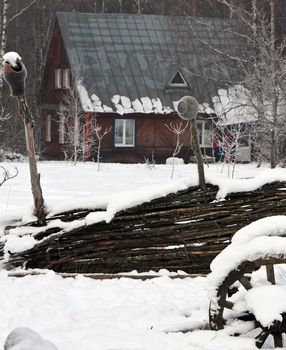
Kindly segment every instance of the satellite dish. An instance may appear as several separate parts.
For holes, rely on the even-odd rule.
[[[182,98],[181,99],[178,103],[177,107],[177,111],[181,119],[182,118],[184,120],[192,120],[196,119],[199,109],[199,105],[197,100],[195,97],[191,96],[186,96]]]

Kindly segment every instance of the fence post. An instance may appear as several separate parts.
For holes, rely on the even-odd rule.
[[[46,218],[45,208],[40,181],[40,175],[37,170],[37,166],[35,152],[33,130],[35,123],[31,113],[29,109],[25,95],[25,82],[27,75],[26,69],[19,55],[14,52],[8,52],[3,57],[3,75],[10,88],[11,96],[16,97],[18,102],[19,112],[24,122],[26,145],[28,156],[30,173],[31,187],[34,203],[34,214],[38,219],[37,224],[42,225],[46,224],[45,216]]]

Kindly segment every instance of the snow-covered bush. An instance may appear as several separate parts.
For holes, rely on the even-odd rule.
[[[6,151],[2,149],[0,149],[0,162],[5,161],[23,161],[27,160],[27,157],[20,153],[10,152],[12,151]]]
[[[166,164],[168,165],[172,165],[174,162],[174,165],[183,165],[184,163],[184,159],[176,157],[171,157],[166,159]]]
[[[8,336],[5,342],[4,346],[4,350],[23,350],[27,349],[34,350],[32,349],[43,350],[57,350],[57,348],[50,342],[42,338],[39,334],[32,330],[24,327],[20,327],[13,330]]]

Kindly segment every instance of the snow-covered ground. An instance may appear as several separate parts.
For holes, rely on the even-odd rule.
[[[197,178],[196,164],[180,165],[176,165],[173,179],[170,178],[171,172],[171,165],[157,165],[151,170],[144,164],[113,164],[107,163],[101,164],[101,170],[98,172],[95,164],[90,162],[84,163],[78,163],[75,167],[71,163],[61,162],[39,162],[38,169],[41,174],[41,182],[44,196],[47,206],[50,207],[69,201],[75,203],[87,197],[96,199],[99,196],[113,194],[126,191],[136,192],[137,189],[148,188],[167,184],[171,184],[181,179],[188,179],[192,180]],[[0,218],[6,215],[11,215],[28,210],[32,207],[33,203],[30,187],[29,170],[27,162],[19,162],[7,163],[3,162],[0,164],[12,173],[16,166],[19,172],[17,177],[5,183],[0,189]],[[267,166],[258,168],[253,164],[247,165],[236,165],[235,178],[247,178],[256,176],[264,172]],[[210,166],[205,168],[208,177],[214,179],[223,179],[228,177],[228,168],[226,164],[224,168],[215,164],[210,164]]]
[[[173,280],[166,276],[146,281],[127,279],[127,278],[98,281],[82,277],[72,278],[62,278],[51,272],[43,276],[29,276],[21,278],[8,278],[4,271],[0,275],[0,298],[3,302],[0,311],[1,316],[0,345],[4,343],[5,338],[12,329],[21,326],[28,327],[38,332],[42,337],[51,341],[61,350],[166,350],[237,349],[242,350],[255,349],[252,339],[228,337],[224,332],[203,331],[183,333],[177,331],[203,325],[206,321],[208,316],[208,300],[206,290],[206,279],[201,277],[193,279]]]
[[[216,332],[203,329],[208,321],[208,293],[209,287],[207,278],[203,277],[179,279],[171,279],[164,270],[159,278],[144,281],[125,278],[109,280],[94,280],[80,276],[73,278],[63,278],[50,271],[43,275],[18,278],[8,277],[6,271],[0,271],[1,324],[0,331],[0,347],[4,344],[5,338],[16,327],[29,327],[39,333],[42,337],[51,341],[61,350],[233,350],[256,350],[253,338],[228,336],[232,330],[226,329]],[[75,166],[61,162],[39,162],[44,197],[48,208],[66,207],[68,203],[78,203],[90,199],[118,194],[118,201],[124,196],[123,192],[135,196],[140,192],[155,191],[165,186],[176,187],[180,183],[193,183],[186,180],[192,178],[196,184],[196,165],[176,165],[174,178],[170,180],[171,166],[157,165],[151,170],[143,164],[132,165],[120,164],[103,164],[99,173],[94,163],[86,163]],[[0,188],[0,221],[4,217],[31,211],[32,199],[30,189],[28,163],[0,163],[12,172],[15,165],[20,172],[17,177],[3,184]],[[207,178],[219,183],[227,185],[222,192],[237,188],[237,182],[226,181],[228,170],[226,165],[223,170],[215,164],[206,169]],[[235,178],[260,176],[258,183],[268,177],[263,175],[266,168],[257,168],[253,165],[238,165],[235,174]],[[195,327],[201,330],[184,333],[179,331]],[[247,186],[254,186],[249,181]]]

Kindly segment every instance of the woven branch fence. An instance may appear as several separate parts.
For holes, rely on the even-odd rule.
[[[45,239],[28,251],[11,255],[7,268],[23,266],[30,268],[49,268],[58,272],[75,273],[113,273],[126,272],[134,270],[141,272],[152,270],[167,269],[171,271],[182,270],[191,274],[208,274],[211,261],[229,243],[232,236],[238,229],[260,218],[272,215],[286,214],[286,183],[275,182],[252,192],[236,193],[227,196],[225,201],[215,201],[216,194],[219,189],[215,186],[208,185],[207,190],[202,193],[196,186],[123,211],[118,213],[110,223],[101,222],[93,225],[80,227],[68,232],[61,232],[61,228],[53,228],[38,234],[34,237],[39,240]],[[68,222],[83,218],[91,211],[82,209],[77,211],[62,213],[52,218]]]

